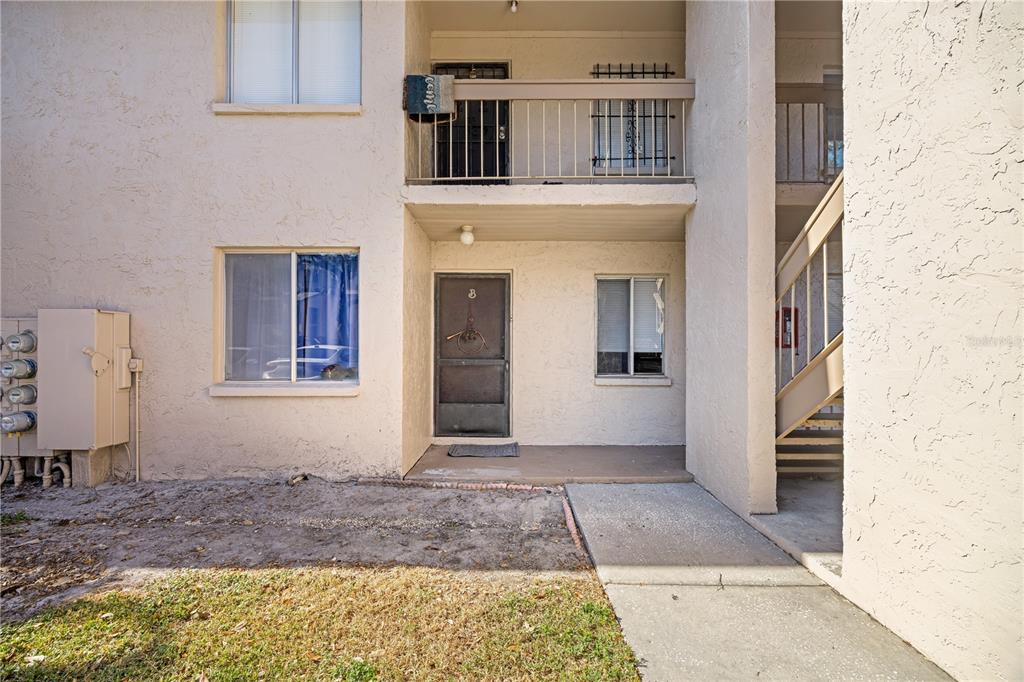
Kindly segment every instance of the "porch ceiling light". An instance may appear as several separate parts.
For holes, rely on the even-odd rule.
[[[460,240],[464,245],[469,246],[473,244],[475,240],[475,237],[473,233],[474,227],[470,225],[461,225],[461,231]]]
[[[511,0],[510,5],[510,10],[512,13],[516,13],[518,9],[518,0]]]

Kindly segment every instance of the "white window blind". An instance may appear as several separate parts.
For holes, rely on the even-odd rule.
[[[293,73],[293,56],[292,3],[288,1],[244,0],[235,0],[232,4],[232,85],[231,89],[232,101],[256,104],[289,103],[293,101],[292,83]]]
[[[231,75],[230,96],[231,102],[257,104],[303,103],[318,104],[357,104],[361,100],[361,2],[355,0],[233,0],[231,15]]]
[[[299,101],[303,103],[359,103],[360,96],[361,3],[352,1],[339,2],[299,2]]]
[[[626,279],[602,279],[597,282],[598,298],[598,353],[628,353],[630,349],[629,329],[630,301],[630,281]]]
[[[633,326],[634,352],[651,353],[662,351],[663,337],[664,301],[661,289],[662,279],[634,279],[634,309]]]

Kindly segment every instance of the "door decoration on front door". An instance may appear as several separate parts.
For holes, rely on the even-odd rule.
[[[438,274],[436,278],[435,368],[435,436],[509,436],[509,276],[504,274],[460,274]]]
[[[487,345],[486,340],[482,333],[477,330],[474,325],[473,306],[473,300],[477,298],[476,288],[469,288],[467,295],[468,301],[468,306],[466,326],[462,330],[449,335],[445,338],[446,342],[450,342],[455,341],[458,349],[467,355],[475,355],[480,353]]]

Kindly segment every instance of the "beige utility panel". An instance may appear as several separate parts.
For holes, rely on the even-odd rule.
[[[129,406],[131,379],[129,364],[131,353],[129,337],[130,317],[129,313],[86,309],[39,309],[38,326],[41,341],[38,353],[38,447],[48,450],[92,451],[129,441]]]

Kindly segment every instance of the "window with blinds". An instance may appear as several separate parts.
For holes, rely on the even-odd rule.
[[[664,375],[664,318],[665,314],[664,277],[602,277],[597,279],[597,375]]]
[[[232,0],[229,24],[230,66],[230,102],[250,104],[358,104],[361,97],[361,3],[356,0]]]

